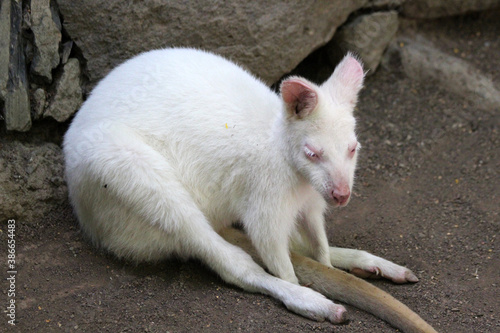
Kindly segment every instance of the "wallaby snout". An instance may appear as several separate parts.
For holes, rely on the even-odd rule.
[[[334,187],[331,193],[332,198],[335,203],[341,206],[345,206],[348,202],[350,197],[350,190],[348,186],[344,185],[345,186]]]

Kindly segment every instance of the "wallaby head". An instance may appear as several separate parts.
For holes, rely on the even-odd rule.
[[[281,97],[284,103],[286,139],[292,162],[297,169],[324,198],[329,203],[335,206],[344,206],[348,203],[353,183],[357,157],[357,152],[360,147],[355,134],[355,120],[353,113],[358,94],[363,85],[364,75],[362,66],[356,58],[348,54],[337,67],[329,79],[320,86],[298,77],[292,77],[285,80],[281,86]]]

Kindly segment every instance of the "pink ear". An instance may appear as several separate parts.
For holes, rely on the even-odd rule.
[[[301,118],[305,117],[311,113],[316,108],[317,102],[317,94],[311,83],[310,83],[303,79],[296,77],[292,77],[282,82],[281,87],[281,96],[286,105],[286,108],[290,115],[297,116]]]
[[[364,77],[365,75],[361,63],[349,52],[339,64],[330,78],[323,84],[328,85],[329,90],[336,101],[340,103],[348,103],[355,105],[357,101],[357,96],[363,85]]]

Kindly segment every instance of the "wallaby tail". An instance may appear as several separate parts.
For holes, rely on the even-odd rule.
[[[438,333],[419,316],[405,305],[384,291],[367,282],[348,273],[338,269],[325,266],[314,260],[303,256],[296,253],[292,253],[291,258],[295,272],[301,284],[306,285],[331,299],[337,300],[349,304],[366,311],[384,320],[393,326],[400,329],[406,333]],[[240,231],[233,228],[226,228],[220,234],[229,242],[242,248],[253,257],[255,261],[262,265],[262,263],[250,240]]]

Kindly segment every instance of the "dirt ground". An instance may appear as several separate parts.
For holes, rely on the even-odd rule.
[[[335,210],[328,218],[328,234],[331,245],[363,249],[409,267],[421,279],[417,284],[398,285],[385,281],[372,282],[413,309],[440,332],[500,332],[500,261],[498,256],[500,185],[500,110],[483,110],[429,82],[422,84],[407,78],[396,68],[390,71],[382,69],[368,79],[358,107],[359,139],[362,145],[354,197],[346,208]],[[281,303],[267,296],[248,293],[227,284],[198,262],[169,260],[159,264],[134,266],[95,250],[81,234],[68,203],[42,221],[28,225],[18,221],[16,233],[18,262],[17,301],[17,325],[7,328],[9,332],[206,332],[397,332],[393,327],[369,314],[347,305],[350,321],[344,325],[314,322],[289,312]],[[485,23],[480,15],[428,22],[422,33],[437,41],[444,51],[467,60],[500,83],[500,23]],[[6,244],[6,230],[0,234],[1,244]],[[2,290],[6,300],[7,285],[4,281]],[[5,314],[0,327],[7,327]]]

